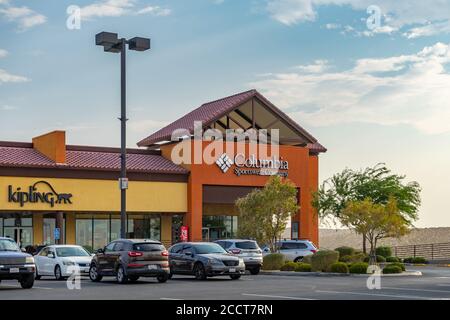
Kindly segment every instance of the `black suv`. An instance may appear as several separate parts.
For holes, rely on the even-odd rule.
[[[169,249],[170,275],[177,274],[194,275],[196,279],[203,280],[208,277],[224,275],[230,276],[234,280],[238,280],[245,271],[245,265],[243,260],[226,252],[221,246],[215,243],[201,242],[186,242],[175,244]]]
[[[22,252],[18,245],[12,239],[8,238],[0,237],[0,282],[3,280],[18,280],[22,288],[27,289],[32,288],[35,280],[35,267],[34,258],[29,254]]]
[[[101,281],[103,276],[116,276],[117,282],[123,284],[129,281],[136,281],[141,277],[156,277],[159,282],[166,282],[169,277],[169,271],[168,252],[162,243],[158,241],[145,239],[119,239],[110,243],[102,249],[98,249],[92,260],[89,272],[90,279],[95,282]]]

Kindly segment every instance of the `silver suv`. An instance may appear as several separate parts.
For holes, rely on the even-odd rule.
[[[318,250],[312,242],[308,240],[285,240],[277,242],[278,252],[284,255],[287,261],[291,261],[298,262],[302,261],[305,256],[314,254]],[[270,249],[268,247],[264,247],[263,251],[265,255],[270,253]]]
[[[256,241],[251,240],[235,239],[229,239],[225,240],[218,240],[214,242],[218,244],[224,248],[228,252],[238,257],[243,259],[245,264],[246,270],[249,270],[252,275],[257,275],[260,271],[263,262],[262,251],[258,245]]]

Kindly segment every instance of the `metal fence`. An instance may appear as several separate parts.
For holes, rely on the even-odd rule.
[[[429,260],[450,259],[450,243],[436,243],[432,244],[408,245],[402,246],[398,246],[394,247],[394,255],[401,258],[414,257],[423,257]]]

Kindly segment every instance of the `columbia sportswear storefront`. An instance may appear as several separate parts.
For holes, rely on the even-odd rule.
[[[127,194],[127,237],[132,238],[150,238],[160,240],[166,245],[185,240],[196,241],[235,238],[239,222],[235,201],[257,188],[263,187],[271,175],[279,175],[292,181],[298,188],[299,211],[293,216],[291,224],[291,239],[308,239],[318,244],[318,221],[311,204],[311,195],[318,185],[318,154],[327,151],[317,140],[255,90],[251,90],[205,104],[139,142],[139,149],[129,149],[127,153],[127,167],[129,182]],[[115,148],[66,145],[64,131],[55,131],[32,139],[32,143],[14,142],[0,142],[0,236],[12,237],[23,247],[57,243],[78,244],[94,250],[119,237],[120,233],[120,193],[118,182],[120,163],[120,150]],[[252,143],[237,136],[229,137],[228,132],[255,134],[257,143]]]

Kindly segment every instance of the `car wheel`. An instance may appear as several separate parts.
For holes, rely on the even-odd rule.
[[[34,274],[28,274],[30,275],[23,276],[21,280],[20,279],[20,284],[23,289],[29,289],[33,287],[35,278]]]
[[[295,261],[293,262],[298,263],[303,261],[303,257],[298,257],[293,260]]]
[[[41,276],[39,275],[37,267],[36,266],[35,275],[35,280],[40,280],[41,278]]]
[[[197,263],[194,268],[194,274],[196,279],[199,280],[205,280],[207,277],[205,269],[202,263]]]
[[[90,266],[89,273],[89,277],[93,282],[97,282],[101,281],[102,277],[102,276],[99,275],[98,272],[97,266],[94,264]]]
[[[240,274],[236,274],[234,275],[230,275],[230,278],[233,280],[237,280],[241,278],[241,275]]]
[[[139,276],[129,276],[129,280],[132,282],[136,282],[139,278]]]
[[[64,279],[63,275],[62,277],[62,272],[60,267],[58,264],[55,268],[54,273],[56,280],[60,281]]]
[[[158,282],[163,283],[164,283],[168,280],[170,275],[166,273],[162,274],[161,274],[157,276],[157,278]]]
[[[250,272],[252,275],[256,275],[260,273],[260,267],[256,267],[251,269],[250,268]]]
[[[125,273],[124,267],[120,265],[118,268],[117,272],[116,277],[117,282],[121,284],[126,284],[128,282],[128,278]]]

